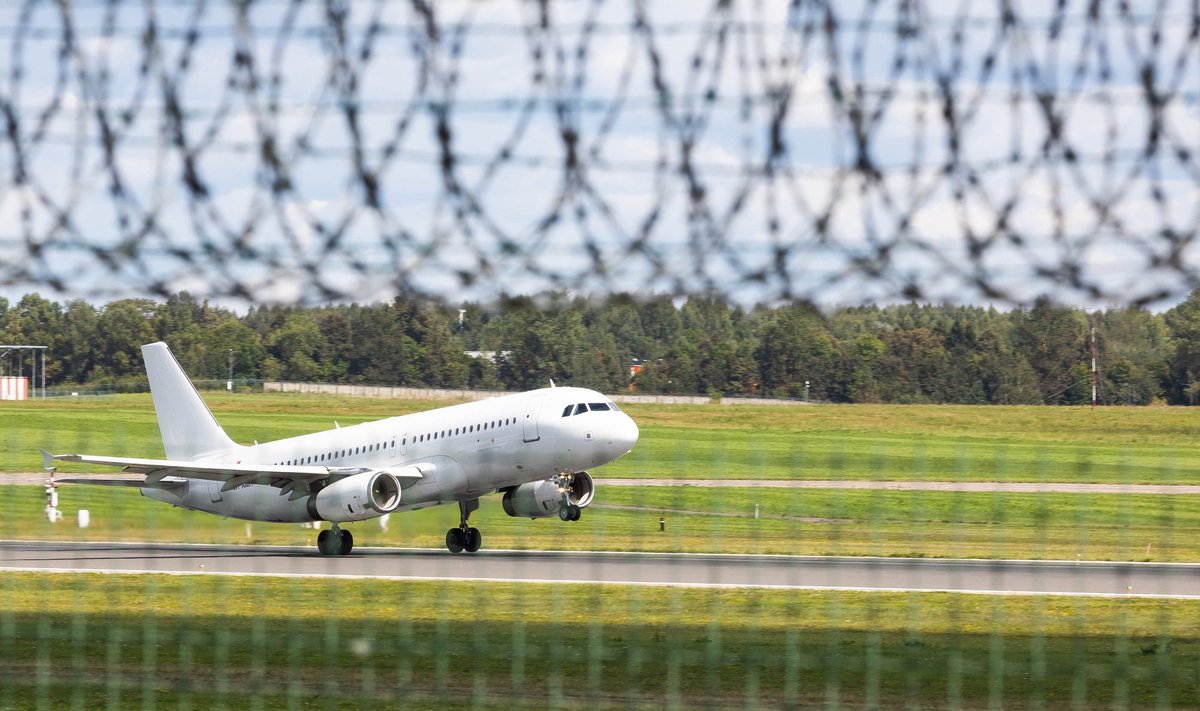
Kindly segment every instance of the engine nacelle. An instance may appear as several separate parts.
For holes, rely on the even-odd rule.
[[[562,503],[562,495],[555,477],[542,481],[526,483],[506,491],[502,501],[503,508],[507,514],[514,517],[537,518],[556,516]],[[567,491],[567,497],[569,502],[583,508],[590,504],[594,496],[595,487],[593,478],[586,472],[580,472],[574,475]]]
[[[595,491],[595,486],[594,481],[588,472],[584,471],[575,474],[568,491],[568,497],[570,502],[582,508],[586,508],[592,501]]]
[[[401,489],[399,479],[387,471],[368,471],[341,479],[329,484],[310,497],[308,505],[310,514],[317,519],[336,522],[357,521],[377,517],[394,511],[400,505]]]

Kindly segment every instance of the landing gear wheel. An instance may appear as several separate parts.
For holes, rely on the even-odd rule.
[[[446,546],[451,553],[458,553],[464,550],[471,553],[478,551],[481,545],[482,537],[478,529],[469,527],[467,523],[470,513],[479,508],[478,498],[461,500],[459,501],[460,515],[460,524],[458,528],[451,529],[447,532],[446,541]]]
[[[469,553],[475,553],[480,549],[482,541],[481,533],[478,528],[471,527],[466,530],[463,550]]]
[[[446,546],[451,553],[460,553],[464,548],[464,542],[462,532],[457,528],[453,528],[448,530],[446,537]]]
[[[337,554],[338,544],[340,539],[330,530],[322,530],[318,535],[317,542],[317,546],[320,553],[327,556]]]
[[[560,507],[558,513],[560,520],[565,522],[573,520],[572,515],[571,505],[565,505]]]
[[[581,517],[581,507],[573,504],[569,506],[571,515],[570,520],[573,521],[579,521]]]
[[[353,547],[353,538],[350,531],[342,529],[339,533],[338,539],[337,554],[343,556],[349,554]]]

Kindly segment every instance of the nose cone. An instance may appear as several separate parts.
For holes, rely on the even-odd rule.
[[[611,437],[611,442],[616,455],[618,457],[630,452],[637,441],[639,436],[639,429],[632,419],[622,413],[622,416],[619,422],[615,424]]]

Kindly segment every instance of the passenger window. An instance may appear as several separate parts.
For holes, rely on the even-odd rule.
[[[575,410],[574,414],[577,415],[587,412],[587,407],[584,403],[580,403],[575,406]]]

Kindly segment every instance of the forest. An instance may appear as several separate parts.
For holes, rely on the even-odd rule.
[[[545,386],[549,380],[611,392],[793,398],[842,403],[1081,404],[1091,402],[1090,325],[1095,323],[1099,401],[1104,404],[1193,404],[1200,394],[1200,293],[1199,289],[1182,303],[1161,313],[1136,308],[1109,308],[1089,313],[1041,299],[1023,308],[922,304],[820,308],[801,303],[743,308],[719,298],[617,295],[588,299],[559,292],[533,296],[504,297],[492,303],[439,303],[401,296],[388,303],[295,307],[254,307],[241,313],[178,293],[165,302],[126,298],[98,306],[79,299],[62,303],[29,293],[14,304],[0,298],[0,343],[47,345],[46,377],[49,388],[135,385],[144,381],[139,345],[157,340],[167,341],[188,373],[198,380],[225,380],[231,363],[236,381],[273,380],[515,390]],[[17,354],[0,355],[0,370],[11,375],[18,371]]]

